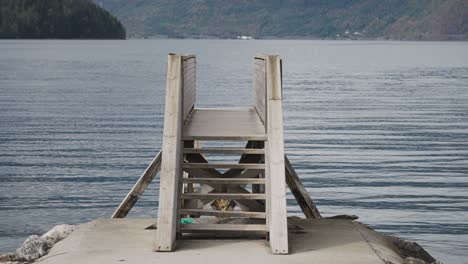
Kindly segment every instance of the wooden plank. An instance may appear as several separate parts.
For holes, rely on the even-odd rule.
[[[182,101],[183,115],[181,119],[186,120],[190,113],[193,109],[195,104],[196,96],[196,57],[192,55],[188,55],[186,56],[182,56],[182,86],[183,96]]]
[[[263,184],[265,183],[265,179],[255,178],[184,178],[181,182],[188,183],[210,184],[228,184],[232,185],[251,184]]]
[[[184,168],[212,168],[210,169],[219,168],[224,168],[243,169],[264,169],[266,165],[262,164],[253,164],[243,163],[239,164],[229,163],[183,163],[182,166]]]
[[[266,195],[262,194],[242,193],[241,194],[237,193],[185,193],[181,195],[182,200],[183,199],[207,199],[205,200],[214,199],[212,200],[221,199],[242,200],[264,200]]]
[[[306,218],[319,219],[321,218],[321,214],[315,205],[312,199],[305,188],[302,184],[299,177],[292,166],[288,158],[285,155],[285,165],[286,181],[288,186],[302,210]]]
[[[259,175],[260,174],[264,172],[264,170],[244,170],[238,173],[234,174],[232,174],[233,179],[234,178],[257,178]],[[223,175],[226,174],[225,172]]]
[[[190,79],[195,77],[196,75],[196,70],[195,66],[191,67],[184,67],[184,78],[186,78]]]
[[[190,140],[209,141],[230,141],[228,140],[237,141],[250,141],[248,140],[255,141],[263,141],[267,139],[267,135],[261,134],[263,135],[245,135],[219,136],[209,136],[211,135],[204,136],[200,135],[192,136],[183,136],[183,140]]]
[[[155,248],[156,251],[170,251],[174,250],[175,246],[178,218],[177,208],[179,207],[179,199],[177,199],[179,192],[179,182],[182,172],[181,168],[182,150],[181,142],[182,124],[182,56],[171,54],[168,56],[167,73],[167,80],[165,106],[164,126],[163,139],[161,173],[159,199],[158,218]]]
[[[266,227],[265,225],[257,224],[180,224],[179,226],[179,230],[183,232],[194,231],[266,231]]]
[[[193,67],[195,64],[195,57],[189,58],[190,59],[185,59],[185,55],[184,57],[183,64],[184,69],[186,68]]]
[[[247,211],[263,212],[265,211],[265,207],[263,203],[261,203],[265,201],[251,200],[245,200],[237,199],[239,200],[234,199],[236,203],[242,210]],[[241,186],[228,185],[227,188],[227,192],[230,193],[243,193],[250,194],[250,192],[245,189]]]
[[[250,218],[265,219],[266,217],[265,213],[263,212],[259,212],[237,211],[222,211],[210,210],[188,209],[180,209],[179,212],[180,214],[191,215],[204,215],[208,216],[225,217],[241,217]]]
[[[267,85],[266,78],[266,60],[256,59],[254,61],[253,91],[254,101],[254,108],[258,114],[259,118],[260,118],[264,124],[266,120],[266,83]]]
[[[212,169],[208,169],[192,168],[184,168],[183,170],[189,173],[190,174],[190,178],[218,178],[224,176],[216,170]]]
[[[144,192],[147,187],[152,181],[160,170],[161,168],[161,161],[162,153],[160,150],[159,152],[149,165],[141,176],[121,203],[118,207],[114,212],[111,218],[123,218],[127,215],[139,198]]]
[[[234,169],[230,169],[223,173],[224,178],[225,177],[233,178],[237,177],[248,178],[250,177],[246,177],[254,171],[255,170]],[[242,154],[239,163],[260,163],[258,162],[263,160],[262,159],[260,155],[259,155]],[[246,147],[246,149],[264,149],[264,141],[248,141]],[[251,177],[257,176],[261,171],[252,175]],[[264,164],[264,162],[261,163]]]
[[[267,203],[269,202],[268,208],[269,219],[268,223],[269,229],[270,246],[273,254],[288,254],[288,239],[287,220],[286,197],[285,169],[282,107],[281,62],[279,56],[268,56],[266,61],[267,69],[267,119],[266,124],[267,128],[268,140],[265,142],[266,148],[265,162],[267,167],[266,174],[268,183],[265,187],[269,188]]]
[[[185,148],[183,153],[201,153],[222,154],[264,154],[264,149],[257,149],[237,148]]]
[[[266,138],[264,125],[258,116],[255,110],[251,108],[235,109],[203,109],[195,108],[189,118],[186,122],[183,129],[183,139],[186,140],[265,140]]]

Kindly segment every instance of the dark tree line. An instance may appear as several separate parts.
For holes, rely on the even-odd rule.
[[[69,39],[124,39],[126,34],[125,29],[119,21],[109,13],[95,4],[87,0],[0,0],[0,38],[26,38],[35,39],[46,38]]]

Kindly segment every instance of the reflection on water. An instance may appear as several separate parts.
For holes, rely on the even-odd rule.
[[[123,41],[0,41],[0,251],[13,250],[29,235],[43,233],[57,223],[79,223],[99,217],[108,217],[161,146],[166,56],[169,51],[198,54],[199,68],[198,106],[233,106],[250,104],[252,56],[259,53],[279,53],[284,58],[284,109],[286,152],[324,215],[343,214],[358,214],[361,221],[381,231],[417,240],[437,257],[448,263],[463,263],[468,256],[468,43],[303,41],[148,40]],[[131,217],[156,216],[157,184],[153,184],[132,212]],[[292,196],[288,195],[289,214],[301,214]]]

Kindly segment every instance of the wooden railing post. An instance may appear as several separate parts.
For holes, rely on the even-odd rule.
[[[268,55],[266,58],[266,125],[267,139],[265,147],[265,157],[267,184],[269,199],[267,199],[268,205],[267,205],[269,217],[269,236],[271,249],[274,254],[288,254],[288,239],[287,220],[286,197],[285,169],[284,150],[283,126],[282,107],[282,91],[281,60],[278,56]]]
[[[178,198],[179,188],[179,179],[181,176],[182,143],[181,139],[182,133],[182,118],[183,113],[182,98],[183,81],[182,70],[182,56],[171,54],[168,56],[167,77],[163,139],[161,173],[159,199],[158,218],[155,251],[173,251],[175,247],[178,219],[178,207],[180,202]]]

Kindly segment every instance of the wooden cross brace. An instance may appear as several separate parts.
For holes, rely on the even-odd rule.
[[[184,168],[191,178],[252,178],[258,176],[261,172],[261,170],[230,169],[223,173],[222,173],[215,169]],[[201,184],[201,188],[197,191],[204,193],[214,193],[224,191],[228,193],[251,193],[241,185],[233,184],[225,186],[210,184]],[[265,205],[257,200],[234,200],[236,204],[244,210],[248,209],[250,211],[265,211]],[[207,204],[211,204],[214,200],[191,200],[183,206],[190,208],[198,208],[203,207]],[[199,163],[209,163],[202,154],[186,154],[185,158],[188,162]],[[245,154],[241,156],[239,163],[258,163],[261,159],[260,155]],[[248,141],[247,148],[254,145],[254,142]],[[233,210],[232,205],[224,210]]]
[[[148,167],[135,184],[127,195],[113,213],[112,218],[124,218],[129,212],[159,171],[161,164],[161,150],[153,160]],[[308,218],[321,218],[321,215],[307,191],[301,182],[299,177],[292,166],[288,158],[285,156],[286,181],[292,193],[296,199],[304,214]],[[222,174],[225,177],[232,177],[249,178],[254,177],[261,172],[258,170],[247,170],[231,169]],[[264,206],[254,200],[249,201],[243,201],[246,207],[250,205],[249,209],[253,211],[262,211]],[[213,173],[213,177],[219,177],[218,171],[209,169],[200,169],[206,177],[210,177],[208,173]],[[240,162],[250,163],[255,162],[252,157],[242,156]],[[232,190],[237,192],[248,191],[240,186],[237,186],[238,189]],[[239,204],[244,211],[243,204]],[[197,170],[191,173],[201,172]],[[196,157],[200,159],[204,157]],[[250,203],[253,201],[257,203]]]

